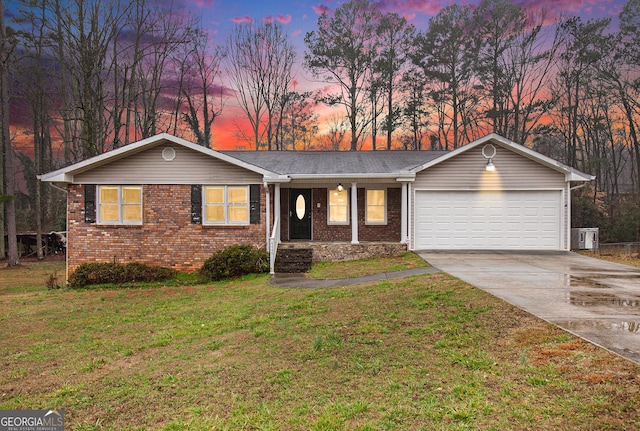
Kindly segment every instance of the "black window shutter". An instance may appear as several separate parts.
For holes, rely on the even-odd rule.
[[[250,186],[250,224],[260,224],[260,184],[254,184]]]
[[[202,185],[191,185],[191,224],[201,224],[202,220]]]
[[[86,223],[96,223],[96,185],[90,184],[84,184],[84,218]]]

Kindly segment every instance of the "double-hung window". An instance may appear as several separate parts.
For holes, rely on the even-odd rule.
[[[347,189],[340,190],[332,190],[328,190],[329,196],[329,207],[328,224],[349,224],[349,199],[348,197],[349,193]]]
[[[386,224],[386,189],[366,189],[366,224]]]
[[[249,224],[249,188],[246,186],[203,186],[204,203],[204,224],[216,224],[239,225]]]
[[[98,222],[104,224],[133,225],[138,225],[142,224],[142,187],[129,185],[125,186],[113,186],[102,185],[98,187]]]

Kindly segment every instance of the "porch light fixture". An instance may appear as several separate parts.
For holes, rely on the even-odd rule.
[[[340,182],[337,187],[337,189],[340,193],[341,192],[345,189],[344,188]]]
[[[493,161],[493,157],[495,156],[497,151],[495,147],[491,144],[488,144],[483,146],[482,150],[482,154],[485,159],[487,159],[487,163],[486,164],[485,169],[487,172],[491,172],[495,171],[496,168]]]

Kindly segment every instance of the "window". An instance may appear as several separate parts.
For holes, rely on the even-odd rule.
[[[366,194],[366,224],[386,224],[386,194],[384,189],[367,189]]]
[[[224,224],[237,225],[249,223],[249,195],[247,186],[206,186],[203,191],[204,195],[204,224]]]
[[[349,207],[348,190],[344,189],[341,191],[335,190],[328,190],[329,194],[329,217],[328,224],[349,224]]]
[[[137,225],[142,224],[142,186],[98,186],[98,222],[105,224]]]

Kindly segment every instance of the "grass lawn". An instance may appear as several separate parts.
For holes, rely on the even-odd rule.
[[[311,290],[274,288],[265,275],[206,285],[90,290],[45,290],[43,281],[52,268],[43,271],[39,289],[35,287],[37,268],[0,269],[0,364],[0,409],[65,408],[66,425],[69,430],[212,430],[640,430],[640,367],[581,340],[444,273],[351,286]]]

